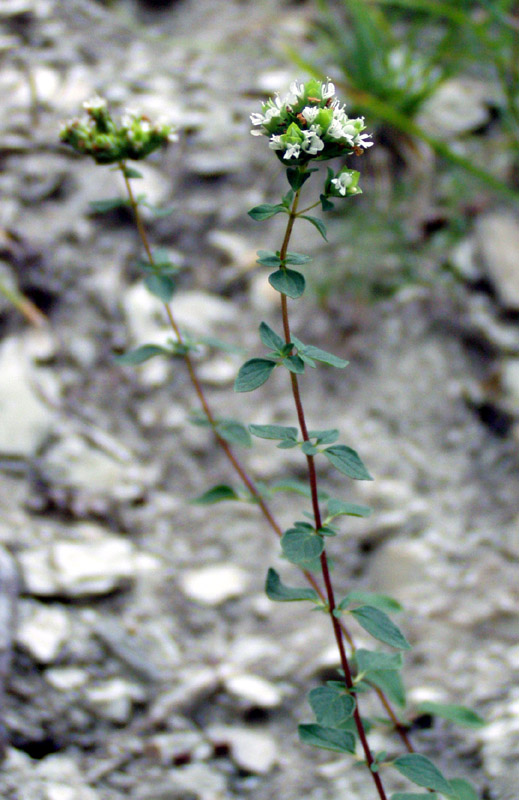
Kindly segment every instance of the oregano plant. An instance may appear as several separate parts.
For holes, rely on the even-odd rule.
[[[267,596],[274,602],[305,602],[328,618],[336,645],[340,669],[336,679],[308,691],[308,720],[298,726],[299,739],[306,745],[345,755],[363,765],[375,799],[386,800],[418,800],[422,798],[477,800],[479,794],[465,778],[446,778],[430,759],[415,752],[409,730],[414,713],[408,710],[401,674],[403,655],[412,646],[391,616],[402,608],[392,597],[341,586],[339,591],[332,582],[328,542],[339,535],[341,517],[368,517],[372,509],[329,494],[320,485],[319,468],[328,464],[350,480],[373,480],[360,455],[350,446],[341,442],[339,429],[310,429],[301,392],[301,376],[320,368],[345,369],[349,362],[293,335],[288,305],[304,296],[306,281],[301,269],[311,262],[310,257],[290,249],[296,223],[309,223],[326,242],[327,230],[321,218],[308,213],[318,207],[326,214],[338,203],[360,194],[359,173],[344,162],[352,154],[360,155],[373,144],[361,118],[349,118],[330,81],[313,80],[292,84],[287,97],[270,99],[251,118],[255,135],[264,135],[286,172],[287,190],[277,203],[263,203],[249,211],[250,218],[260,222],[280,213],[286,216],[286,229],[278,250],[259,250],[257,264],[270,270],[269,283],[280,295],[280,331],[262,321],[258,330],[264,354],[248,359],[238,371],[234,391],[247,394],[266,384],[276,368],[285,372],[294,407],[294,425],[265,424],[244,426],[239,420],[216,416],[197,373],[195,357],[201,346],[228,349],[226,342],[192,335],[177,324],[174,309],[177,268],[165,250],[152,248],[139,210],[143,204],[150,208],[144,195],[134,193],[133,182],[142,176],[129,162],[141,160],[177,137],[168,124],[150,122],[146,116],[132,111],[116,121],[104,100],[97,97],[83,105],[86,115],[64,124],[59,138],[100,165],[110,164],[123,175],[127,197],[98,201],[96,209],[104,212],[121,205],[130,206],[143,252],[137,263],[148,291],[162,304],[172,335],[166,346],[146,342],[118,357],[119,364],[137,366],[157,356],[183,361],[200,406],[192,422],[209,427],[241,485],[222,483],[204,490],[195,501],[204,504],[238,501],[253,503],[280,541],[282,556],[301,571],[305,586],[289,586],[274,567],[268,569],[265,587]],[[236,447],[250,447],[254,437],[270,440],[280,449],[292,449],[306,460],[307,482],[288,479],[266,486],[255,481],[235,452]],[[290,492],[310,499],[312,512],[302,511],[286,531],[280,526],[270,506],[270,498],[278,492]],[[370,732],[381,720],[363,713],[364,695],[374,693],[382,705],[386,725],[397,735],[389,751],[375,751],[370,742]],[[415,714],[427,713],[474,729],[483,724],[481,718],[467,707],[428,702],[417,706]],[[370,649],[357,647],[349,623],[374,639]],[[302,205],[311,182],[319,183],[318,198]],[[325,176],[314,164],[341,158],[339,169],[328,167]],[[411,788],[394,792],[404,778]]]

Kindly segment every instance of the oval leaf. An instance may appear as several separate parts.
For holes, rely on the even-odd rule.
[[[302,265],[308,263],[313,260],[311,256],[306,255],[293,252],[287,252],[284,261],[285,264],[296,265]]]
[[[306,220],[310,222],[318,231],[325,241],[327,241],[327,230],[325,225],[323,221],[316,217],[308,215],[303,215],[301,218]]]
[[[265,383],[268,379],[272,371],[276,366],[275,362],[264,359],[256,358],[248,361],[243,364],[238,373],[234,386],[235,392],[245,392],[252,391]]]
[[[443,794],[449,795],[453,794],[452,787],[435,765],[426,757],[415,753],[404,755],[396,759],[393,764],[398,771],[416,785],[437,791]]]
[[[228,501],[239,500],[240,498],[231,486],[220,484],[210,489],[198,497],[192,500],[192,504],[203,505],[208,505],[224,501]]]
[[[144,279],[144,283],[149,292],[153,295],[157,297],[165,303],[169,303],[175,292],[175,283],[172,277],[168,275],[158,274],[153,273],[148,275]]]
[[[356,619],[363,628],[375,638],[398,649],[409,650],[411,646],[399,629],[384,612],[372,606],[365,605],[353,610],[350,612]]]
[[[321,554],[324,548],[324,539],[312,530],[290,529],[282,536],[281,544],[284,555],[290,561],[298,565],[304,566],[315,561]]]
[[[337,470],[351,478],[357,480],[373,480],[357,453],[352,449],[343,445],[334,445],[322,451]]]
[[[248,214],[252,219],[257,220],[264,220],[269,218],[276,214],[287,211],[283,205],[262,204],[251,209]]]
[[[276,351],[285,346],[285,341],[264,322],[261,322],[259,329],[260,339],[264,345]]]
[[[171,356],[171,353],[165,348],[158,345],[149,344],[147,345],[143,345],[135,349],[114,357],[115,361],[120,364],[127,365],[138,365],[143,363],[154,357],[161,355]]]
[[[333,354],[312,345],[307,345],[305,344],[295,337],[293,337],[293,341],[296,346],[300,356],[315,360],[337,368],[345,368],[349,362]]]
[[[401,708],[405,708],[406,704],[406,699],[405,688],[399,671],[393,670],[371,670],[366,680],[370,683],[374,685],[383,691],[387,698],[391,700]]]
[[[451,796],[457,800],[479,800],[479,795],[477,791],[470,782],[465,779],[459,778],[454,778],[449,780],[454,792]]]
[[[250,424],[249,429],[250,433],[260,438],[275,440],[283,440],[287,439],[296,441],[298,432],[295,427],[272,425],[258,425]]]
[[[403,793],[399,792],[392,795],[391,796],[390,800],[424,800],[425,798],[428,800],[437,800],[437,793],[409,793],[405,792]]]
[[[341,601],[339,607],[345,608],[352,603],[357,603],[372,606],[388,613],[400,612],[404,609],[401,604],[393,598],[384,594],[358,590],[353,590],[346,595]]]
[[[355,738],[353,734],[348,732],[326,727],[318,724],[304,724],[298,726],[298,731],[301,742],[313,746],[332,751],[346,753],[353,753],[355,749]]]
[[[293,299],[297,299],[304,293],[305,287],[305,280],[303,275],[296,271],[288,269],[280,269],[270,275],[268,280],[271,286],[279,292]]]
[[[104,200],[94,201],[90,203],[90,207],[93,212],[100,213],[105,213],[117,209],[127,207],[129,204],[128,200],[121,198],[117,197]]]
[[[230,443],[247,448],[252,447],[252,441],[248,430],[242,423],[232,420],[221,420],[216,427],[216,431],[222,438]]]
[[[289,587],[283,584],[277,572],[273,569],[269,568],[267,575],[265,590],[267,595],[271,600],[281,602],[288,602],[310,600],[316,602],[320,600],[315,589],[305,587],[299,588],[293,587]]]
[[[344,515],[354,516],[363,518],[371,516],[372,508],[357,504],[344,502],[334,498],[330,498],[328,502],[327,511],[327,516],[333,518]]]
[[[461,705],[435,703],[426,701],[419,704],[417,708],[422,713],[429,714],[440,717],[460,725],[471,728],[482,728],[487,723],[478,714],[469,708]]]
[[[355,651],[355,655],[359,673],[368,673],[373,670],[377,671],[398,670],[403,666],[403,659],[401,653],[388,653],[377,651],[370,651],[362,648]]]
[[[278,254],[272,251],[262,250],[257,251],[258,259],[256,263],[266,266],[273,267],[277,267],[281,265],[281,260]]]
[[[308,696],[309,702],[318,723],[330,728],[341,728],[344,723],[352,716],[355,706],[355,701],[350,695],[341,693],[330,687],[319,687],[310,691]]]

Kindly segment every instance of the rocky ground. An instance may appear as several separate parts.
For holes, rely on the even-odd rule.
[[[145,189],[152,204],[175,206],[171,216],[147,219],[154,242],[168,247],[185,268],[175,308],[180,322],[258,352],[256,330],[262,318],[276,325],[277,307],[264,275],[254,271],[255,249],[280,241],[278,218],[259,226],[245,217],[250,206],[277,197],[282,177],[262,143],[250,137],[248,117],[266,91],[286,88],[293,75],[281,49],[286,41],[302,42],[311,4],[264,0],[179,0],[160,11],[132,3],[99,4],[90,0],[2,0],[0,89],[4,111],[0,124],[0,266],[3,285],[18,285],[48,316],[48,324],[34,328],[5,301],[0,300],[0,543],[0,665],[4,686],[5,757],[0,786],[5,800],[180,800],[373,798],[364,774],[346,760],[301,746],[296,739],[296,723],[309,718],[304,694],[338,666],[328,627],[321,616],[270,603],[262,593],[267,566],[290,572],[278,557],[278,544],[252,507],[227,503],[207,509],[187,501],[221,479],[233,481],[226,462],[204,429],[186,423],[194,401],[181,363],[173,369],[157,360],[134,371],[114,364],[113,352],[167,335],[159,310],[140,285],[134,262],[139,250],[128,215],[118,212],[102,216],[89,210],[89,201],[113,196],[120,188],[112,171],[81,162],[57,144],[57,126],[97,90],[114,103],[169,117],[180,127],[180,143],[143,168]],[[341,428],[342,440],[359,450],[376,481],[347,488],[350,497],[376,508],[370,520],[351,521],[333,548],[339,591],[355,585],[394,594],[407,608],[400,621],[413,645],[405,673],[411,702],[427,699],[470,704],[489,721],[485,729],[467,732],[431,719],[413,733],[417,747],[450,774],[468,775],[488,800],[517,797],[519,729],[519,642],[517,562],[519,558],[519,324],[518,222],[504,202],[481,190],[468,234],[447,257],[460,278],[456,283],[403,291],[387,302],[368,306],[335,293],[324,312],[314,313],[310,297],[294,315],[295,329],[308,339],[351,360],[347,372],[318,371],[319,379],[304,381],[304,397],[313,426]],[[282,374],[250,404],[230,389],[242,356],[206,353],[198,365],[215,409],[248,422],[293,422]],[[261,441],[242,456],[260,481],[295,476],[293,454]],[[465,86],[452,87],[451,128],[481,125],[488,87],[473,81],[471,94]],[[331,226],[330,252],[344,260],[338,217]],[[318,251],[314,229],[299,233],[298,251]],[[293,510],[277,503],[283,524],[293,521]],[[326,473],[327,485],[345,493],[333,473]],[[374,734],[377,747],[389,744],[382,734]],[[369,215],[368,189],[361,201]]]

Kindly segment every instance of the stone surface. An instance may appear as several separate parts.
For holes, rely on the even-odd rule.
[[[153,557],[138,551],[132,543],[120,537],[101,534],[99,529],[88,524],[76,526],[76,532],[83,541],[57,541],[47,546],[25,550],[20,555],[20,563],[24,584],[28,592],[38,597],[63,597],[76,598],[93,595],[103,595],[123,586],[144,571],[158,569],[159,561]]]
[[[0,452],[25,456],[32,455],[51,431],[56,422],[55,412],[43,399],[38,387],[39,382],[45,380],[44,371],[36,368],[28,351],[27,346],[23,339],[9,338],[2,343],[0,350]]]
[[[476,230],[477,241],[486,271],[495,287],[499,301],[504,309],[519,310],[519,267],[516,256],[519,249],[519,219],[513,214],[501,212],[495,212],[482,217],[478,222]]]
[[[216,606],[241,595],[246,589],[249,577],[245,571],[231,564],[216,564],[210,566],[185,572],[181,578],[182,588],[187,597],[199,603],[210,606]]]
[[[282,694],[278,688],[268,681],[258,676],[249,674],[232,674],[224,679],[224,685],[227,692],[246,704],[263,708],[274,708],[280,705],[282,701]]]
[[[65,610],[57,607],[48,607],[31,603],[23,603],[20,608],[20,620],[17,627],[16,638],[18,645],[22,647],[38,662],[42,664],[48,664],[53,662],[59,654],[70,633],[71,628],[68,614]]]
[[[271,736],[264,732],[254,731],[236,726],[214,726],[207,731],[208,735],[216,746],[224,744],[230,746],[231,758],[239,768],[248,772],[261,775],[266,774],[274,767],[278,758],[278,749],[275,742]]]
[[[114,678],[108,681],[87,687],[84,693],[87,702],[97,715],[111,722],[121,725],[128,722],[131,716],[133,704],[137,702],[142,703],[146,697],[145,691],[137,684],[118,678]]]
[[[439,87],[425,104],[418,117],[419,124],[429,133],[438,137],[454,137],[458,135],[478,128],[486,123],[489,118],[489,105],[492,99],[492,89],[484,82],[467,78],[456,77],[442,83]]]

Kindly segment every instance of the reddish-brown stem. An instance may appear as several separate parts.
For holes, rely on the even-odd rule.
[[[344,644],[342,628],[335,614],[336,607],[334,591],[330,575],[326,552],[324,548],[320,558],[322,573],[326,591],[328,610],[340,656],[340,661],[344,676],[345,684],[349,692],[355,690],[354,684],[350,667]],[[380,800],[387,800],[387,796],[378,771],[373,771],[374,758],[365,733],[356,698],[353,716],[368,768],[375,784]],[[315,525],[317,532],[322,526],[322,520],[319,502],[317,479],[314,455],[307,455],[308,477],[311,494]],[[308,430],[297,375],[291,371],[290,376],[293,397],[301,433],[304,441],[309,442]],[[291,233],[296,216],[299,197],[299,191],[297,191],[294,198],[285,235],[279,257],[283,263],[286,256]],[[281,309],[285,342],[289,345],[291,338],[287,297],[282,293],[281,298]]]
[[[186,352],[183,357],[194,389],[198,397],[205,415],[212,428],[216,440],[246,488],[254,499],[268,523],[279,538],[283,535],[282,529],[274,517],[268,505],[227,441],[218,434],[216,421],[199,380],[192,359]],[[154,264],[151,248],[124,164],[120,164],[130,204],[135,220],[138,233],[150,265]],[[376,692],[385,708],[409,753],[414,750],[406,734],[405,729],[399,722],[384,694],[380,689],[374,687]],[[164,308],[170,325],[179,343],[184,344],[182,333],[177,324],[169,304],[164,303]],[[323,603],[328,603],[328,598],[310,571],[302,570],[303,574],[308,582],[317,593]],[[289,219],[283,245],[285,253],[296,216],[297,206],[292,208],[292,215]],[[308,439],[308,434],[298,387],[296,381],[296,393],[298,397],[298,417]],[[339,626],[353,651],[355,648],[354,642],[345,624],[334,617],[335,621]],[[319,505],[317,501],[317,483],[315,479],[312,484],[312,507],[319,512]],[[315,478],[315,469],[312,458],[309,462],[309,470],[313,469]],[[286,301],[286,297],[282,294],[282,300]]]

